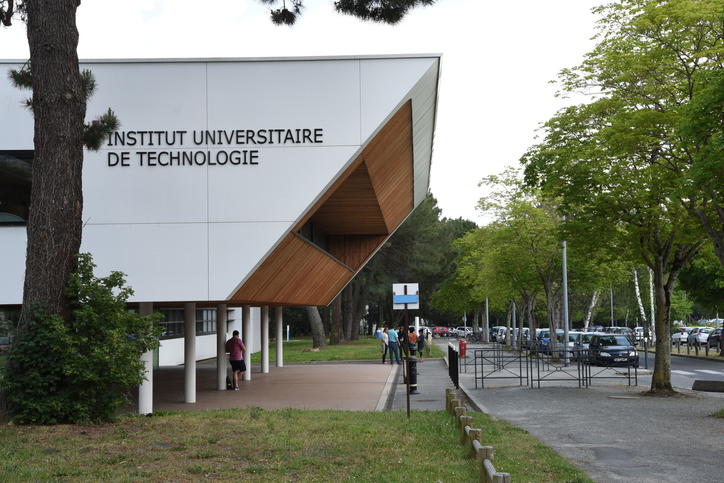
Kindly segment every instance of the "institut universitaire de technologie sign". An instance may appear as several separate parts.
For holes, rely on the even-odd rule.
[[[107,151],[107,166],[112,167],[158,167],[187,166],[260,165],[260,155],[258,146],[278,146],[323,144],[324,128],[282,128],[278,129],[195,130],[173,130],[117,131],[111,134],[107,144],[107,148],[132,147],[134,151],[112,150]],[[176,146],[188,146],[188,142],[194,147],[224,146],[213,153],[208,149],[180,149]]]

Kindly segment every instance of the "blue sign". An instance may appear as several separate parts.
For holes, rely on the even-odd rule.
[[[406,295],[393,295],[393,304],[414,304],[419,303],[419,295],[415,294],[410,294]]]

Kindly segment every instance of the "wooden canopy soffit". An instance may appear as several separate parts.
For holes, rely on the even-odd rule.
[[[231,297],[230,302],[254,304],[311,305],[321,306],[328,305],[340,290],[347,284],[413,209],[412,105],[410,100],[397,111],[347,168]]]

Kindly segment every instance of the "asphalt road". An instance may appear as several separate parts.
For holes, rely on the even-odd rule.
[[[694,380],[717,380],[724,381],[724,363],[684,357],[679,357],[672,355],[672,370],[671,377],[673,386],[679,388],[691,389]],[[648,367],[653,371],[655,358],[652,354],[649,354]],[[644,368],[643,353],[640,351],[641,359],[641,368]],[[639,384],[643,385],[641,380]]]

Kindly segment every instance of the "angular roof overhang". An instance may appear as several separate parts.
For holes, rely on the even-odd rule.
[[[412,210],[414,205],[412,123],[412,102],[408,100],[389,120],[346,169],[250,276],[230,298],[234,302],[256,304],[327,305],[364,265],[373,254],[397,228]]]

